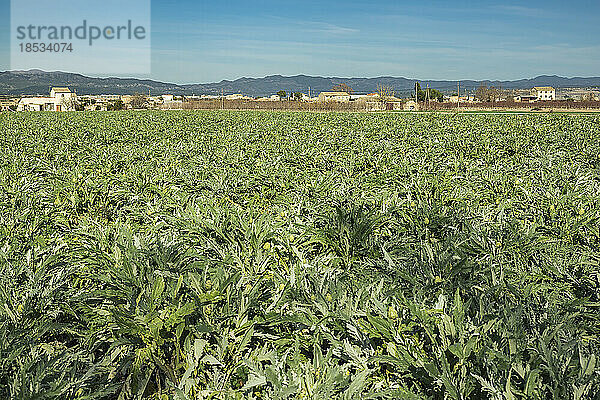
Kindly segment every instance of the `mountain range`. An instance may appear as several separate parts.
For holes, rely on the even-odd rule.
[[[25,95],[48,94],[50,86],[67,86],[79,94],[149,94],[199,95],[206,94],[210,95],[240,93],[251,96],[268,96],[280,90],[308,93],[310,87],[313,96],[322,91],[332,90],[334,86],[343,83],[349,86],[357,93],[365,93],[374,92],[379,84],[390,86],[400,95],[408,94],[412,91],[417,80],[399,77],[353,78],[324,77],[301,75],[291,76],[273,75],[262,78],[241,78],[234,80],[224,80],[220,82],[199,84],[175,84],[146,79],[109,77],[105,78],[90,77],[75,73],[59,72],[47,72],[39,70],[29,70],[27,71],[8,71],[0,72],[0,95],[9,95],[14,96]],[[489,80],[468,80],[460,81],[461,90],[473,90],[481,84],[491,85],[507,89],[529,89],[535,86],[552,86],[558,88],[589,87],[600,87],[600,77],[577,77],[571,78],[544,75],[533,78],[509,81]],[[418,80],[423,87],[428,86],[446,93],[456,92],[458,81],[432,80]]]

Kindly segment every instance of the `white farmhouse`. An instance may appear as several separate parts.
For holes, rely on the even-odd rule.
[[[349,102],[350,100],[350,94],[346,92],[321,92],[318,97],[318,101],[321,102],[333,102],[331,101],[340,102]]]
[[[69,88],[63,87],[53,87],[50,92],[50,97],[31,97],[21,98],[17,107],[17,111],[71,111],[75,110],[76,100],[77,102],[76,94],[72,92]]]
[[[21,98],[19,102],[17,107],[17,111],[55,111],[55,104],[52,98],[46,97],[28,97],[26,98]]]
[[[533,93],[536,97],[537,95],[537,100],[543,101],[547,101],[556,100],[556,92],[555,88],[551,87],[534,87],[533,89]]]
[[[50,97],[58,99],[70,99],[74,98],[75,94],[67,87],[52,87],[50,93]]]

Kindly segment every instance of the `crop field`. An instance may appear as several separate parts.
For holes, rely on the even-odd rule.
[[[0,113],[0,399],[571,399],[600,399],[600,115],[438,115],[201,111],[96,112],[92,113]]]

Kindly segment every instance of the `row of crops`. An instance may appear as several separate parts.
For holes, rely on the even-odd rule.
[[[0,114],[0,399],[592,399],[600,397],[600,116],[555,115],[420,115],[257,112],[150,112]]]

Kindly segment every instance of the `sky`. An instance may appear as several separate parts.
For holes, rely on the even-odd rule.
[[[321,1],[307,0],[301,1],[267,0],[245,1],[151,0],[152,57],[150,75],[138,76],[176,83],[203,83],[243,77],[261,77],[274,74],[289,75],[301,74],[322,76],[357,77],[391,76],[424,79],[497,79],[508,80],[534,77],[539,75],[584,76],[600,76],[600,1],[579,1],[531,0],[527,2],[467,1],[389,1],[369,0]],[[10,0],[0,0],[0,70],[10,70]]]

